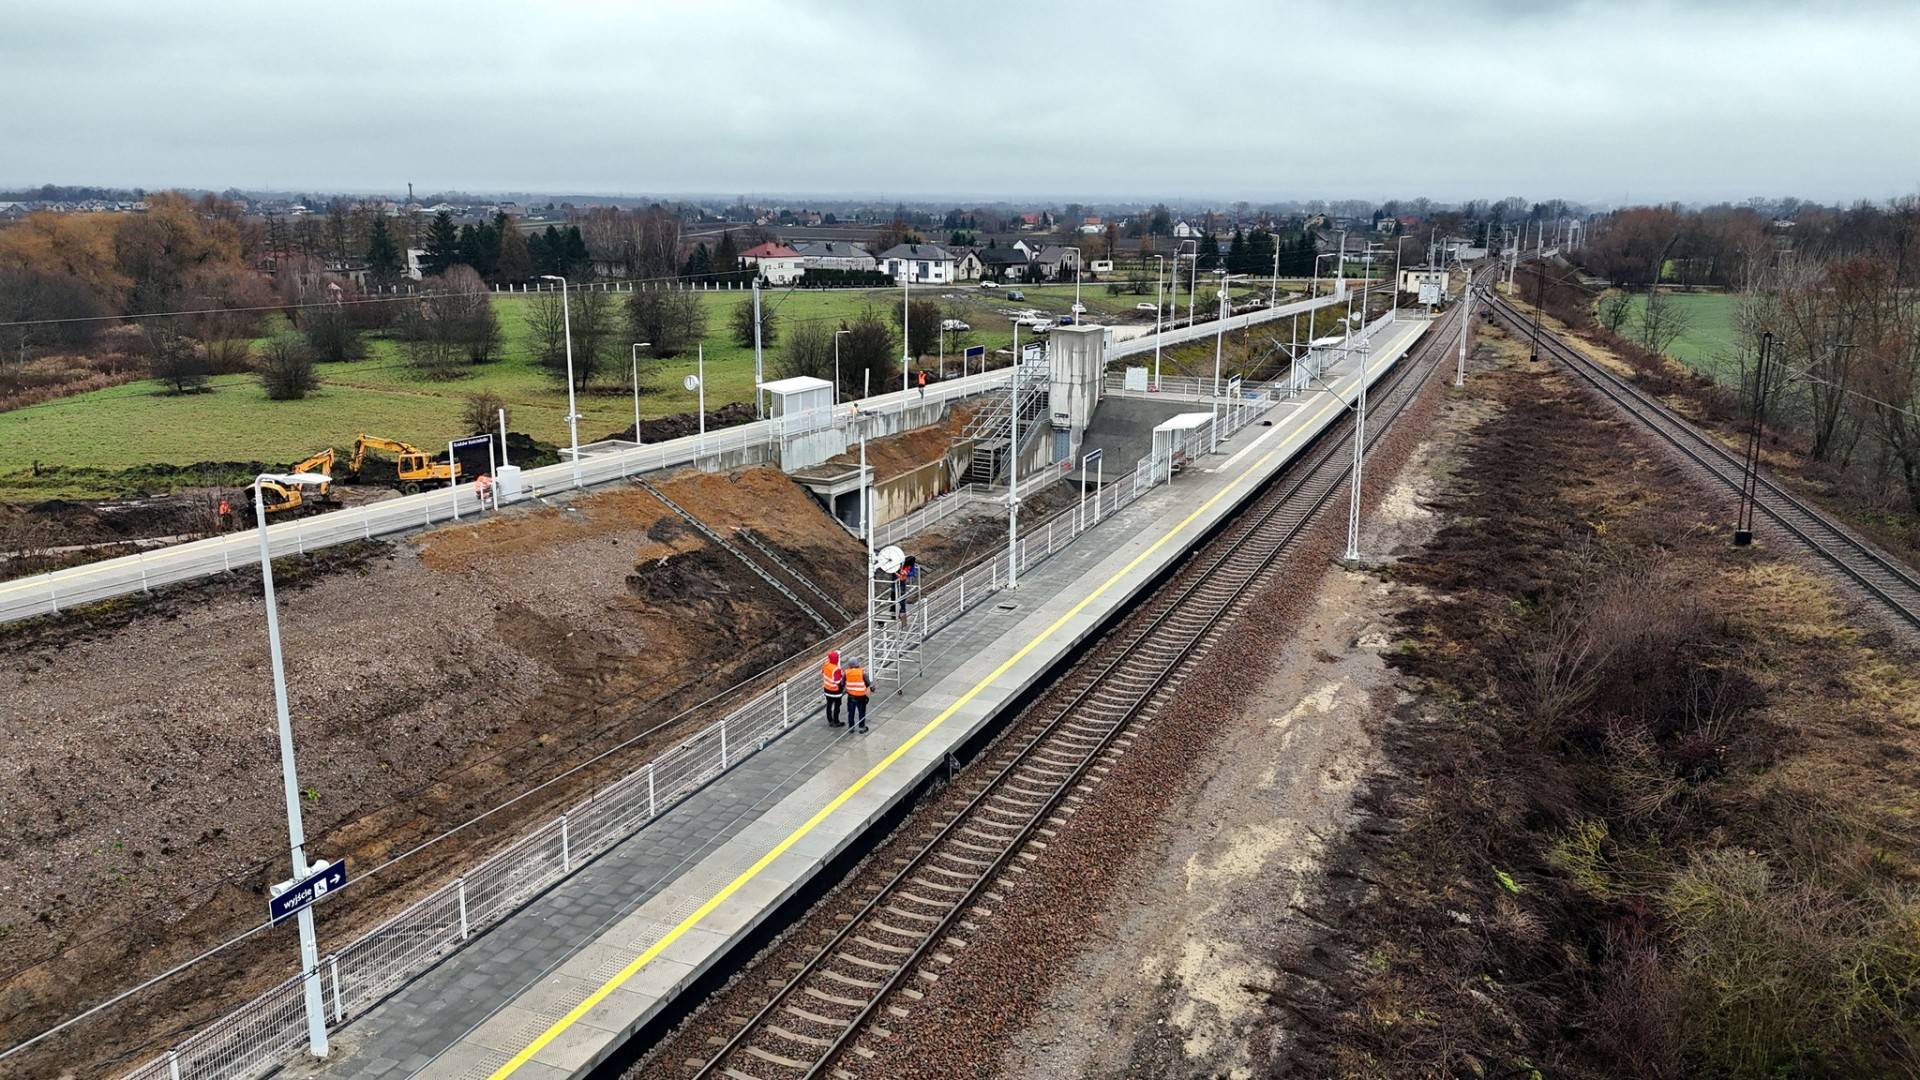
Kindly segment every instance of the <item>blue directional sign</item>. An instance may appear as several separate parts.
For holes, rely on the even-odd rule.
[[[344,888],[348,878],[344,860],[339,860],[316,870],[304,879],[269,899],[270,923],[276,923]]]
[[[985,346],[981,345],[967,347],[964,352],[964,357],[971,359],[984,357],[985,353]]]

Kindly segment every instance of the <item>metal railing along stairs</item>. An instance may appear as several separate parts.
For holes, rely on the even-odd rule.
[[[643,487],[717,546],[732,555],[798,607],[827,633],[832,634],[838,629],[793,590],[703,522],[671,499],[645,478],[637,478],[636,482]]]

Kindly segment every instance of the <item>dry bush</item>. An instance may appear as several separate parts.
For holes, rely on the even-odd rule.
[[[461,421],[469,433],[491,433],[500,422],[500,412],[505,409],[509,428],[511,423],[511,414],[502,398],[492,391],[482,391],[465,397],[461,413]]]
[[[1671,962],[1686,998],[1685,1026],[1692,1050],[1714,1075],[1757,1077],[1792,1075],[1896,1075],[1920,1058],[1920,900],[1907,883],[1852,890],[1779,871],[1762,856],[1747,850],[1715,849],[1697,854],[1660,897],[1677,948]]]

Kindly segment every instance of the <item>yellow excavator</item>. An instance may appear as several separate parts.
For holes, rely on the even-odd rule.
[[[339,505],[329,482],[312,485],[284,485],[269,481],[259,486],[266,513],[271,516],[297,511],[309,511]],[[316,473],[330,477],[336,453],[330,448],[292,465],[291,473]]]
[[[390,453],[396,456],[397,476],[402,490],[411,493],[417,491],[423,483],[435,482],[444,484],[461,476],[458,462],[436,462],[428,452],[407,443],[361,433],[356,440],[354,453],[349,466],[350,473],[357,478],[361,470],[367,451],[371,449]]]

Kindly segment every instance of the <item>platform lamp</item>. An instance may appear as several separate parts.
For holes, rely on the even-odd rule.
[[[577,420],[578,416],[576,403],[570,325],[570,303],[568,282],[565,277],[557,275],[541,275],[542,279],[561,282],[563,298],[563,327],[564,331],[568,397],[568,420],[570,432],[573,484],[577,488],[582,486]]]
[[[291,884],[304,882],[316,868],[307,861],[286,680],[281,646],[263,490],[264,483],[271,482],[287,486],[316,486],[330,483],[330,476],[318,473],[258,474],[253,487],[263,592],[287,821],[292,875]],[[311,904],[300,909],[296,915],[310,1053],[323,1059],[328,1053],[325,1013],[318,964],[318,948]]]
[[[634,431],[634,440],[636,447],[642,443],[641,428],[640,396],[638,378],[638,349],[645,347],[651,347],[652,342],[633,343],[631,351],[632,359],[632,378],[634,413],[635,420]]]

